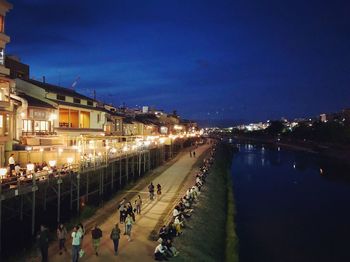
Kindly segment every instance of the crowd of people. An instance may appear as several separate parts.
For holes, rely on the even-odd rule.
[[[154,251],[154,259],[159,261],[166,260],[171,257],[177,256],[179,252],[173,245],[174,238],[181,235],[186,225],[187,220],[191,217],[194,207],[197,202],[203,186],[205,182],[214,158],[215,148],[213,147],[210,157],[204,160],[199,170],[195,175],[195,182],[192,187],[188,188],[186,192],[176,205],[172,212],[172,216],[169,223],[160,229],[158,237],[158,244]],[[136,221],[136,215],[141,215],[143,202],[142,197],[138,194],[133,203],[124,197],[117,205],[117,211],[119,211],[119,222],[115,224],[109,235],[110,240],[113,242],[114,254],[118,256],[119,241],[121,237],[123,228],[127,241],[132,241],[132,228]],[[84,235],[86,234],[84,226],[80,223],[74,227],[70,235],[64,225],[60,223],[57,229],[57,237],[60,256],[63,252],[67,252],[66,243],[67,238],[71,240],[71,252],[72,262],[77,262],[85,253],[83,246]],[[49,237],[48,230],[42,225],[38,235],[38,242],[43,262],[48,261],[48,239]],[[96,223],[91,231],[92,245],[95,255],[99,257],[99,249],[101,240],[103,236],[103,232]],[[150,201],[154,201],[154,189],[160,197],[162,188],[158,183],[155,188],[152,181],[148,187]]]
[[[73,171],[72,166],[68,164],[64,164],[59,166],[55,165],[56,166],[51,166],[46,162],[44,161],[40,163],[36,162],[33,163],[29,162],[23,167],[20,163],[15,161],[14,154],[11,154],[8,161],[9,165],[7,168],[7,172],[6,176],[2,177],[1,180],[2,188],[5,189],[10,188],[11,184],[24,183],[31,183],[33,178],[33,174],[35,174],[35,178],[37,181],[42,180],[60,175],[63,176],[68,174]],[[32,170],[28,170],[28,164],[32,164]]]
[[[209,170],[214,160],[215,148],[213,148],[209,158],[204,160],[199,172],[194,176],[196,176],[194,185],[192,187],[188,188],[184,196],[182,197],[173,210],[172,215],[170,221],[167,225],[163,225],[159,231],[158,238],[158,244],[155,249],[154,254],[154,259],[160,261],[167,260],[172,257],[176,256],[180,253],[173,245],[174,238],[180,236],[183,232],[183,230],[186,226],[186,222],[191,216],[194,208],[194,204],[197,203],[202,188],[206,181],[206,178],[209,172]]]

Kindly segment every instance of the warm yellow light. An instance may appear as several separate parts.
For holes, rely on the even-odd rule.
[[[30,163],[28,164],[27,165],[27,170],[30,172],[34,170],[34,164]]]
[[[20,114],[23,119],[25,117],[25,113],[23,112],[20,113]]]
[[[40,148],[39,151],[42,152],[45,150],[42,148]]]
[[[58,150],[59,153],[62,153],[63,151],[62,147],[61,149],[60,147]]]
[[[7,169],[5,168],[0,168],[0,174],[1,178],[5,177],[7,173]]]
[[[49,117],[49,120],[52,121],[57,119],[57,115],[53,113],[51,113]]]
[[[56,160],[50,160],[49,163],[50,167],[52,167],[56,166]]]
[[[70,164],[72,164],[74,160],[73,157],[68,157],[67,159],[67,163]]]

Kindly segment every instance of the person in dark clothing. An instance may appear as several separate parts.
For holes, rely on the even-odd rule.
[[[152,182],[151,183],[148,187],[150,195],[150,200],[153,200],[154,196],[154,186]]]
[[[100,240],[102,237],[102,232],[100,228],[99,228],[97,224],[96,224],[94,228],[91,230],[92,240],[93,247],[95,251],[96,256],[98,256],[98,251],[100,244]]]
[[[161,194],[161,185],[159,184],[157,184],[157,195],[160,196]]]
[[[40,227],[40,231],[38,234],[38,242],[41,253],[42,258],[42,262],[47,262],[48,260],[48,247],[49,237],[49,233],[47,229],[44,225],[41,225]]]
[[[114,250],[116,256],[118,253],[119,242],[120,236],[121,231],[118,224],[116,224],[114,228],[113,227],[112,231],[110,235],[111,240],[112,239],[114,246]]]
[[[166,225],[163,225],[159,232],[159,237],[163,239],[164,240],[168,238],[168,231]]]
[[[192,154],[193,154],[193,157],[196,157],[196,152],[194,150]]]

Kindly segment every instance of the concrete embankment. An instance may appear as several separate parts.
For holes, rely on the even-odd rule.
[[[232,191],[232,186],[230,178],[230,169],[232,161],[233,152],[229,145],[222,144],[218,146],[214,164],[207,178],[207,181],[199,198],[198,204],[194,208],[194,212],[191,218],[187,223],[183,235],[176,239],[175,245],[181,253],[179,257],[173,259],[175,261],[227,261],[234,262],[238,261],[238,239],[235,230],[234,216],[235,210]]]

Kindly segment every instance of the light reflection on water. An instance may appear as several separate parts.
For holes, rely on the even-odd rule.
[[[307,153],[286,151],[282,149],[274,148],[264,145],[238,144],[239,151],[235,157],[232,166],[234,189],[237,214],[236,220],[240,246],[240,262],[267,261],[271,262],[276,261],[308,261],[350,261],[350,254],[348,247],[350,232],[350,210],[347,206],[350,199],[350,169],[342,163]]]

